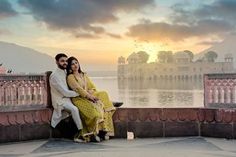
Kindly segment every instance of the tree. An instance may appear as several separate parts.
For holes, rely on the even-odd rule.
[[[218,56],[216,52],[212,51],[210,51],[206,53],[205,52],[204,56],[208,62],[215,62],[215,60],[216,60]]]
[[[148,59],[149,59],[149,55],[144,51],[140,51],[138,52],[137,53],[138,57],[139,55],[140,63],[147,63]]]
[[[157,57],[159,61],[159,62],[164,63],[169,63],[173,62],[173,55],[172,51],[159,51],[157,55]]]
[[[159,62],[163,63],[167,60],[166,59],[165,51],[159,51],[157,55],[157,57],[159,61]]]
[[[184,52],[188,54],[190,58],[191,63],[192,62],[194,57],[194,56],[193,52],[192,52],[188,50],[184,50]]]
[[[172,51],[166,51],[165,55],[166,53],[166,62],[168,63],[172,63],[173,61],[173,55]]]

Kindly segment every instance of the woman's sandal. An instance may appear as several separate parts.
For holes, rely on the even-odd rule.
[[[91,142],[101,142],[101,140],[99,136],[95,135],[91,137]]]
[[[86,141],[81,137],[74,137],[74,142],[79,143],[86,143]]]

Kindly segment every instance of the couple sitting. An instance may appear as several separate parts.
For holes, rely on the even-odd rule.
[[[51,74],[50,78],[50,82],[52,102],[54,109],[51,122],[52,127],[56,127],[56,126],[61,120],[66,118],[71,114],[74,121],[78,129],[78,133],[73,140],[76,142],[85,142],[94,141],[99,142],[102,140],[109,139],[110,136],[114,136],[114,130],[112,117],[115,111],[115,109],[106,92],[102,91],[97,91],[95,86],[86,74],[82,71],[79,63],[77,59],[73,57],[67,58],[66,55],[61,53],[55,57],[58,68]]]

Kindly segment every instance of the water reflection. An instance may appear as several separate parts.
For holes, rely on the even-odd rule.
[[[108,91],[112,100],[115,101],[120,101],[124,102],[123,107],[203,107],[203,85],[202,80],[186,81],[155,81],[119,80],[116,78],[103,78],[92,78],[95,83],[99,89]]]
[[[140,81],[134,80],[136,81],[126,80],[118,80],[118,87],[119,91],[120,99],[123,100],[126,105],[130,107],[199,107],[203,106],[203,85],[202,80],[186,81],[187,80],[181,81]]]
[[[172,80],[160,80],[156,81],[152,80],[117,80],[118,82],[118,88],[121,89],[163,89],[170,90],[175,89],[188,90],[192,90],[197,89],[202,90],[203,88],[203,84],[202,80],[183,80],[179,81],[175,80],[171,81]]]

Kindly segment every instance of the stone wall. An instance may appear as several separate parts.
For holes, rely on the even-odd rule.
[[[196,108],[119,108],[114,116],[115,130],[116,137],[125,138],[127,131],[134,132],[135,137],[141,138],[152,137],[167,137],[190,136],[198,136],[215,137],[233,139],[231,138],[236,138],[236,109],[218,109]]]
[[[186,136],[195,136],[214,137],[232,139],[236,139],[236,109],[218,109],[196,108],[118,108],[113,118],[115,127],[115,138],[126,138],[127,135],[127,131],[134,132],[135,138],[171,137]],[[52,138],[57,137],[61,137],[59,130],[50,128],[50,121],[52,113],[51,109],[45,107],[45,109],[11,112],[4,112],[0,113],[0,143],[7,142]]]
[[[52,130],[49,123],[50,123],[51,115],[51,109],[47,108],[43,109],[33,110],[24,111],[8,112],[0,112],[0,143],[5,142],[12,142],[28,140],[41,139],[49,138],[52,137]]]

